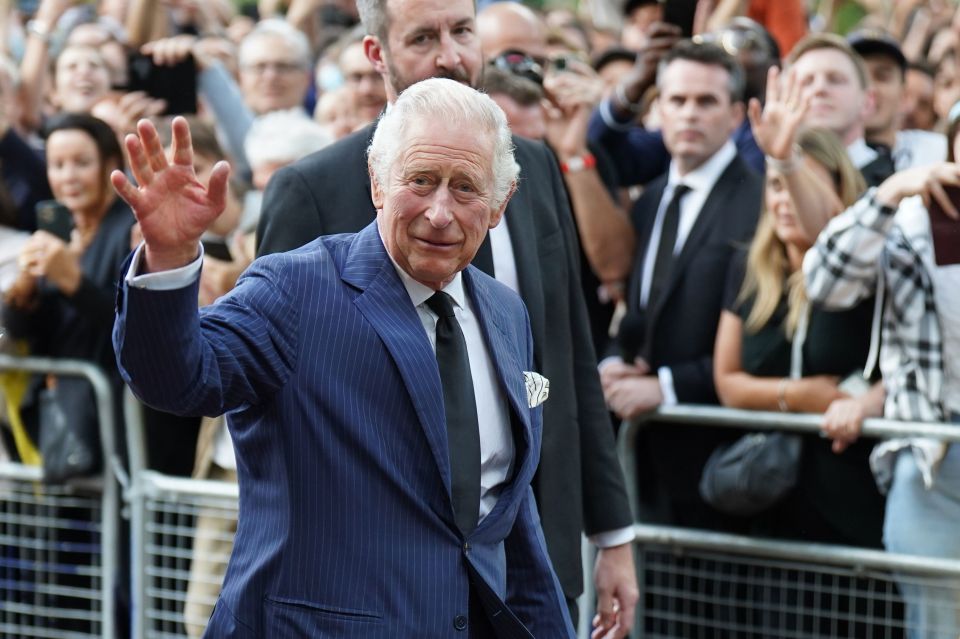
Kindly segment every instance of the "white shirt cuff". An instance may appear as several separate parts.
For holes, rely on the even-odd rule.
[[[671,369],[665,366],[659,368],[657,372],[663,398],[662,405],[667,406],[673,406],[679,404],[674,387],[674,382]]]
[[[633,542],[635,539],[635,534],[633,526],[630,526],[619,529],[598,533],[589,537],[589,541],[601,549],[614,547]]]
[[[165,271],[136,275],[140,267],[144,248],[142,241],[135,251],[125,278],[127,285],[134,288],[157,291],[174,290],[190,286],[199,276],[203,259],[203,248],[201,243],[199,246],[199,255],[194,261],[182,267]]]

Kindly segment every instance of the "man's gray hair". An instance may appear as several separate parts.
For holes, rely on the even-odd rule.
[[[269,18],[259,22],[253,30],[243,38],[239,48],[238,61],[242,68],[247,62],[251,54],[250,50],[259,39],[270,36],[277,36],[293,47],[297,63],[307,70],[311,68],[313,60],[309,40],[304,33],[283,19],[277,18]]]
[[[386,46],[386,39],[389,23],[389,19],[387,11],[387,0],[357,0],[356,4],[360,20],[367,34],[377,37],[380,41],[381,45]]]
[[[394,104],[380,120],[368,151],[373,177],[381,188],[387,188],[391,167],[398,156],[408,128],[411,124],[421,122],[442,122],[459,127],[475,127],[493,138],[492,172],[494,181],[491,206],[498,209],[509,195],[521,169],[514,158],[512,138],[504,112],[490,97],[456,81],[443,78],[432,78],[416,83],[404,91]]]
[[[360,20],[367,34],[377,37],[383,47],[387,47],[387,35],[389,28],[390,17],[387,8],[388,0],[357,0],[356,4]],[[476,0],[473,0],[474,9],[476,7]]]

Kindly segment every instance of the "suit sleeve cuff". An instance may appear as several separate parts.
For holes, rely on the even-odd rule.
[[[633,525],[618,529],[599,533],[589,536],[589,541],[601,549],[610,548],[633,542],[635,539],[635,535]]]
[[[662,405],[667,406],[677,405],[679,402],[675,391],[673,375],[670,368],[665,366],[659,368],[657,372],[663,398]]]
[[[609,98],[601,102],[598,108],[599,113],[602,121],[609,129],[620,132],[625,132],[631,130],[635,125],[632,120],[622,121],[617,119],[613,112],[611,101]]]
[[[184,288],[192,284],[199,276],[202,264],[203,254],[202,243],[199,248],[199,256],[189,264],[172,270],[136,275],[140,268],[145,244],[141,243],[135,251],[124,279],[129,287],[147,290],[159,291],[174,290]]]

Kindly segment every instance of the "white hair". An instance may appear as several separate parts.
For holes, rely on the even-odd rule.
[[[293,47],[297,61],[305,70],[312,67],[312,54],[308,38],[303,32],[293,26],[285,20],[280,18],[269,18],[258,22],[254,29],[244,37],[239,47],[238,60],[241,67],[245,65],[251,54],[250,50],[259,39],[273,36],[277,36],[288,44]]]
[[[272,111],[257,118],[253,123],[245,138],[244,149],[251,167],[256,168],[269,163],[292,163],[330,144],[334,140],[326,129],[311,119],[300,109]]]
[[[456,81],[442,78],[432,78],[417,83],[405,90],[378,123],[368,154],[375,179],[382,189],[386,186],[391,166],[399,154],[408,126],[415,122],[442,122],[459,127],[474,127],[493,139],[492,171],[494,180],[492,204],[496,209],[505,201],[518,177],[520,169],[514,158],[512,138],[504,112],[490,97]]]

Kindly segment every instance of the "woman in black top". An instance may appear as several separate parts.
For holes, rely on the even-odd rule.
[[[104,370],[114,384],[115,406],[119,408],[122,384],[116,369],[111,340],[116,288],[122,262],[130,251],[130,232],[134,219],[130,210],[116,195],[109,182],[110,171],[124,168],[123,154],[112,129],[102,121],[86,114],[60,114],[49,121],[45,130],[47,173],[54,196],[69,212],[74,227],[66,239],[45,230],[35,231],[19,256],[20,274],[5,298],[4,325],[12,337],[28,339],[31,354],[89,361]],[[89,382],[72,376],[55,379],[38,379],[25,399],[24,420],[37,424],[33,409],[40,388],[56,386],[56,398],[65,415],[88,431],[95,451],[99,451],[96,405]],[[122,429],[118,429],[115,439],[118,446],[123,446]],[[119,421],[122,411],[114,413]]]
[[[765,210],[748,253],[740,257],[740,268],[731,269],[727,304],[719,325],[715,353],[715,377],[718,394],[724,405],[750,409],[824,413],[836,402],[849,402],[852,391],[840,383],[846,378],[859,375],[867,361],[873,305],[871,299],[846,312],[831,312],[808,305],[800,269],[804,254],[813,243],[797,224],[793,203],[781,172],[775,167],[767,167]],[[862,440],[850,446],[811,435],[805,435],[797,485],[785,499],[757,518],[758,532],[778,537],[880,548],[884,504],[871,475],[868,458],[873,442]],[[826,131],[809,130],[798,138],[806,168],[833,185],[845,205],[853,201],[862,189],[862,181],[837,138]],[[806,325],[802,349],[800,378],[791,378],[791,351],[800,326]],[[865,414],[879,414],[883,399],[875,391],[855,400],[863,404]]]

